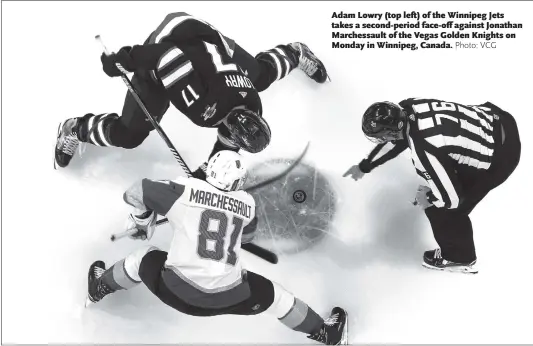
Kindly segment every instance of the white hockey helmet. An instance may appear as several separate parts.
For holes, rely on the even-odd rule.
[[[245,182],[247,170],[243,162],[241,155],[233,151],[225,150],[217,153],[209,160],[206,171],[206,181],[218,189],[225,191],[235,191],[241,189]]]

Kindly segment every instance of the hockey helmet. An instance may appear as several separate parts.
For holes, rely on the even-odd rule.
[[[404,128],[406,124],[406,115],[401,107],[391,102],[386,101],[384,102],[377,102],[371,105],[364,113],[362,121],[362,129],[366,137],[372,141],[378,143],[382,143],[402,139]]]
[[[224,122],[230,133],[232,141],[242,149],[251,153],[257,153],[263,150],[269,145],[271,137],[271,132],[268,124],[263,118],[253,111],[243,108],[235,108],[230,111]]]
[[[210,184],[219,189],[225,191],[235,191],[241,189],[245,182],[247,170],[242,158],[241,155],[236,152],[227,150],[224,150],[217,153],[211,157],[207,165],[206,172],[206,181]]]

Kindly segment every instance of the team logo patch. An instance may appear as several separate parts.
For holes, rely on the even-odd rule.
[[[378,127],[377,126],[376,122],[372,121],[371,121],[370,125],[374,128]]]
[[[247,92],[239,92],[239,93],[244,99],[247,95]]]
[[[215,103],[211,106],[207,106],[206,109],[202,115],[203,119],[206,120],[210,119],[211,118],[215,115],[216,111],[216,109],[217,103]]]

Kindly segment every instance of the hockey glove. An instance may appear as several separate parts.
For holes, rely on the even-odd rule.
[[[152,211],[147,211],[143,212],[142,210],[136,209],[136,211],[130,214],[128,220],[127,225],[127,229],[137,228],[137,232],[129,237],[136,240],[150,240],[152,237],[156,227],[156,223],[157,217],[156,213]]]
[[[432,191],[430,188],[426,186],[420,185],[418,188],[414,203],[412,204],[416,205],[425,210],[427,208],[432,206],[433,204],[429,201],[428,197],[428,193]]]
[[[133,60],[129,54],[132,48],[128,46],[122,48],[116,53],[108,55],[104,53],[102,54],[101,59],[104,71],[108,76],[113,77],[121,76],[121,71],[117,68],[116,63],[119,63],[125,69],[130,72],[134,72],[134,64]]]
[[[343,177],[352,176],[350,177],[356,181],[362,178],[365,174],[366,173],[363,173],[359,167],[359,165],[353,165],[343,176]]]

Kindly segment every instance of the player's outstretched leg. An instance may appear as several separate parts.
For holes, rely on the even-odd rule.
[[[317,314],[313,309],[304,302],[296,297],[279,284],[263,278],[256,274],[251,274],[248,272],[250,278],[249,281],[253,294],[257,291],[262,291],[267,292],[273,288],[273,300],[271,304],[265,312],[278,318],[279,321],[289,328],[302,333],[308,334],[308,338],[327,345],[334,345],[347,344],[348,340],[348,332],[347,328],[348,320],[348,314],[344,309],[337,307],[333,308],[330,316],[324,319]],[[268,281],[270,284],[262,284],[261,281]],[[263,287],[273,287],[268,290]]]
[[[115,263],[111,268],[107,269],[103,261],[96,261],[90,266],[88,276],[88,293],[85,305],[86,307],[101,300],[106,296],[118,290],[130,289],[141,282],[139,275],[139,267],[144,256],[149,252],[158,249],[153,246],[145,246],[135,251],[123,259]]]
[[[461,263],[449,261],[442,257],[441,249],[428,250],[424,253],[422,265],[427,268],[436,270],[466,273],[471,274],[475,274],[479,272],[475,265],[477,261],[477,259],[469,263]]]
[[[288,75],[293,69],[298,68],[304,72],[309,77],[318,83],[325,83],[329,78],[325,66],[313,53],[305,44],[297,42],[286,45],[279,45],[272,49],[261,52],[255,57],[261,67],[261,72],[254,82],[258,91],[262,91],[268,88],[274,82],[282,79]]]

